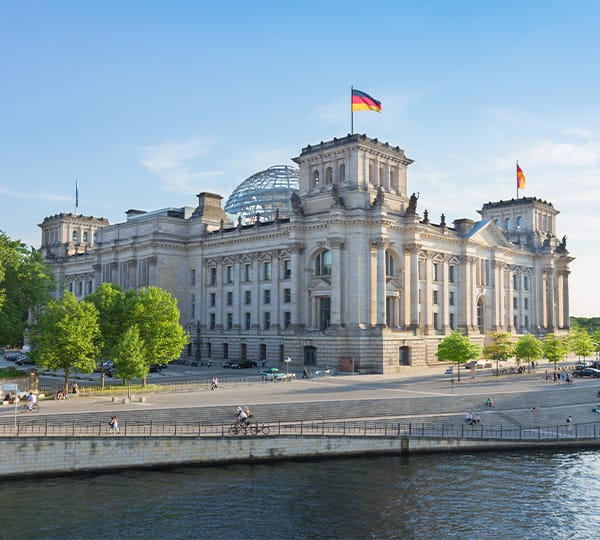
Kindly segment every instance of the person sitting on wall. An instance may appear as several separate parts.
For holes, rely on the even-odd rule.
[[[495,405],[491,397],[492,396],[488,397],[485,403],[485,406],[490,408],[495,406]]]

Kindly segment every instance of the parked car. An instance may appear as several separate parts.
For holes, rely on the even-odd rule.
[[[166,368],[167,366],[166,364],[160,363],[153,363],[155,364],[150,364],[149,369],[150,372],[159,372]]]
[[[232,365],[236,362],[232,360],[228,361],[226,361],[222,363],[222,367],[225,368],[232,368]]]
[[[18,365],[31,365],[35,363],[33,359],[28,356],[27,354],[23,354],[21,353],[17,359],[16,357],[15,364]]]
[[[575,377],[583,377],[600,378],[600,370],[595,368],[586,367],[586,368],[579,369],[575,369],[571,374]]]
[[[4,356],[6,360],[13,361],[13,362],[17,360],[21,355],[23,353],[12,351],[11,352],[7,352]]]
[[[291,378],[295,377],[295,374],[287,374],[283,372],[277,368],[273,367],[263,368],[260,372],[260,376],[266,380],[277,381],[284,381]]]
[[[231,368],[236,369],[241,369],[256,368],[258,364],[254,361],[250,360],[241,360],[236,362],[232,362]]]

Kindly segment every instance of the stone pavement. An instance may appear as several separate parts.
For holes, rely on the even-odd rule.
[[[116,414],[124,421],[163,421],[220,423],[230,421],[236,405],[249,405],[262,421],[285,421],[364,418],[392,418],[406,422],[427,422],[462,423],[466,411],[481,413],[485,425],[498,423],[515,426],[538,426],[561,425],[570,414],[576,423],[600,422],[600,416],[591,411],[600,401],[596,396],[600,381],[579,379],[572,385],[560,385],[544,381],[545,365],[532,373],[496,377],[493,369],[477,370],[474,377],[470,372],[461,373],[461,383],[444,374],[445,366],[416,369],[401,375],[339,375],[283,382],[237,383],[221,379],[219,388],[212,392],[207,384],[196,390],[145,394],[143,402],[134,394],[131,401],[122,403],[127,394],[126,388],[113,398],[80,395],[64,401],[43,400],[40,414],[18,414],[19,421],[95,421]],[[12,408],[5,407],[0,410],[0,421],[6,421],[15,417]],[[493,397],[497,407],[490,409],[483,406],[488,395]],[[531,407],[538,407],[539,411],[531,412]]]

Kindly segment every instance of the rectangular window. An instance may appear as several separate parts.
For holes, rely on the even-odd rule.
[[[433,290],[433,304],[436,305],[438,304],[438,292],[437,290]]]
[[[285,288],[283,291],[283,303],[290,303],[291,301],[291,289],[289,288]]]
[[[525,276],[527,275],[523,276],[523,286],[524,290],[528,291],[529,289],[529,276]]]
[[[271,325],[271,313],[269,312],[264,312],[263,315],[263,329],[267,330],[270,329]]]
[[[439,281],[439,263],[433,263],[432,267],[433,279],[435,281]]]
[[[449,322],[451,330],[455,330],[455,314],[453,313],[449,313]]]
[[[418,303],[420,304],[422,303],[421,294],[421,290],[419,287],[418,292]]]
[[[89,280],[87,284],[87,294],[91,294],[92,292],[93,283],[92,280]]]
[[[216,305],[216,294],[214,293],[210,293],[209,300],[209,304],[212,308],[213,307]]]
[[[232,306],[233,304],[233,292],[229,291],[228,293],[227,291],[227,304],[228,306]]]
[[[291,312],[287,311],[285,312],[284,313],[284,329],[286,329],[290,327],[291,323]]]
[[[233,326],[233,314],[231,313],[227,313],[226,316],[226,326],[228,330],[231,330]]]
[[[450,291],[449,294],[449,305],[455,305],[455,293],[454,291]]]
[[[190,274],[190,284],[193,288],[196,284],[196,273],[195,269],[191,269]]]
[[[212,285],[216,285],[217,276],[217,272],[215,267],[213,267],[209,269],[209,284]]]
[[[252,264],[248,263],[247,262],[244,266],[244,282],[248,282],[252,281],[253,274],[252,269]]]
[[[263,303],[266,304],[270,304],[271,302],[271,290],[269,289],[265,289],[263,292]]]
[[[449,282],[451,283],[455,283],[456,279],[456,276],[455,265],[449,265],[448,272],[449,278]]]
[[[524,298],[524,309],[527,310],[528,310],[529,300],[528,298]]]
[[[321,331],[326,330],[330,325],[330,313],[331,309],[330,304],[330,297],[321,297],[319,300],[319,327]]]
[[[524,326],[527,331],[529,328],[529,319],[527,315],[524,318]]]
[[[248,290],[244,292],[244,301],[245,305],[250,305],[251,303],[251,292],[252,291]]]
[[[513,309],[518,309],[518,299],[517,297],[513,297]]]
[[[191,296],[191,318],[194,319],[195,317],[195,296],[193,293]]]
[[[514,315],[513,320],[513,324],[514,328],[518,329],[518,319],[517,315]]]
[[[438,314],[439,313],[435,312],[433,314],[433,326],[435,330],[439,330],[439,319]]]
[[[225,282],[228,283],[232,283],[233,281],[233,266],[229,265],[227,266],[226,267],[225,278]]]
[[[264,262],[263,265],[263,280],[268,281],[266,280],[271,280],[272,273],[272,269],[271,262]]]
[[[229,357],[229,350],[228,343],[223,343],[223,358],[226,359]]]
[[[283,271],[284,269],[283,275],[284,279],[290,279],[291,277],[292,272],[291,267],[291,259],[287,259],[283,261]]]
[[[215,313],[211,313],[210,316],[210,320],[209,325],[210,329],[214,329],[216,325],[216,315]]]
[[[516,290],[520,289],[519,288],[519,274],[513,274],[513,288]]]
[[[82,294],[82,283],[80,280],[78,283],[78,293],[77,293],[80,297]]]
[[[249,312],[245,312],[245,330],[250,330],[251,326],[251,313]]]

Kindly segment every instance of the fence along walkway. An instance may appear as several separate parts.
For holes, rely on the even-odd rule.
[[[22,422],[0,424],[0,437],[147,437],[279,437],[283,436],[386,437],[407,436],[413,438],[445,438],[533,441],[538,440],[564,440],[583,439],[588,440],[600,438],[600,423],[593,423],[536,427],[519,427],[498,425],[492,426],[472,426],[468,425],[413,423],[386,421],[357,420],[353,421],[321,421],[264,423],[266,433],[253,434],[249,431],[236,434],[230,430],[232,424],[219,424],[152,422],[125,422],[120,424],[120,434],[112,434],[106,421],[85,423],[77,422],[40,422],[36,423]]]

